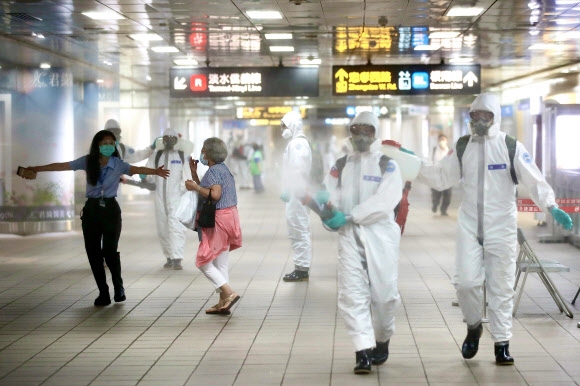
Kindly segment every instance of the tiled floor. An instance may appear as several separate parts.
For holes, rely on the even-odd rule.
[[[417,184],[411,192],[411,210],[401,248],[399,285],[403,303],[397,315],[397,332],[391,341],[391,358],[367,376],[353,375],[354,352],[336,308],[336,234],[325,231],[313,215],[314,258],[309,282],[285,283],[280,278],[292,269],[282,205],[273,189],[260,197],[249,191],[239,191],[239,208],[242,220],[244,247],[231,254],[231,285],[243,296],[230,317],[206,315],[203,310],[217,301],[211,286],[193,265],[198,241],[190,231],[183,271],[162,269],[164,261],[156,235],[152,200],[124,200],[124,226],[120,247],[128,301],[101,308],[92,307],[96,289],[87,261],[80,232],[27,236],[0,236],[0,385],[301,385],[567,385],[580,384],[580,331],[575,322],[560,312],[536,275],[530,275],[514,324],[514,336],[510,348],[517,364],[512,367],[498,367],[494,364],[493,345],[486,328],[477,357],[466,362],[459,352],[466,331],[459,309],[451,304],[456,299],[450,280],[453,272],[456,208],[451,208],[449,217],[434,216],[430,210],[428,189]],[[537,228],[531,214],[520,215],[520,225],[538,256],[554,258],[570,268],[572,272],[551,275],[565,298],[571,301],[580,283],[580,249],[568,244],[539,244],[536,233],[545,228]]]

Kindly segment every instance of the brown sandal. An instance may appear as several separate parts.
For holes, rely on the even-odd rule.
[[[229,297],[225,299],[223,304],[221,308],[220,309],[221,312],[225,312],[228,311],[228,313],[230,309],[240,298],[240,297],[237,293],[233,292]]]
[[[221,308],[224,304],[224,301],[220,299],[220,301],[216,304],[210,308],[206,309],[205,312],[207,314],[217,314],[228,315],[232,313],[229,310],[223,311],[222,312]]]

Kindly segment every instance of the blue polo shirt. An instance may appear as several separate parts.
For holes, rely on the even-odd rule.
[[[100,168],[100,176],[97,185],[91,185],[87,179],[86,190],[86,198],[99,198],[101,197],[108,198],[116,197],[121,176],[125,174],[129,174],[130,164],[117,157],[111,156],[105,166]],[[87,170],[87,154],[75,160],[69,162],[70,166],[72,170]]]
[[[235,206],[237,205],[237,197],[234,178],[228,168],[224,163],[218,163],[209,168],[200,182],[200,186],[207,188],[213,185],[220,185],[222,188],[222,194],[220,199],[216,205],[216,209],[223,209]],[[207,199],[206,197],[199,196],[198,210]]]

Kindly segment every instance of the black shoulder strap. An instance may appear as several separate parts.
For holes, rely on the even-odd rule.
[[[514,185],[518,185],[518,182],[515,170],[514,161],[517,143],[517,140],[513,137],[509,135],[506,135],[505,140],[508,150],[509,157],[510,161],[510,174]]]
[[[341,189],[341,178],[342,172],[346,164],[346,162],[347,156],[343,156],[336,161],[335,166],[338,172],[338,183],[337,187]],[[391,159],[387,156],[386,155],[382,155],[379,161],[379,166],[381,171],[381,175],[384,174],[387,168],[388,164]]]
[[[155,157],[155,166],[156,170],[158,168],[158,164],[162,154],[163,150],[158,150]]]
[[[465,151],[467,145],[470,139],[470,135],[466,135],[459,138],[456,144],[456,148],[457,156],[459,161],[460,167],[461,177],[462,175],[462,157]]]
[[[387,156],[386,155],[382,155],[379,161],[380,171],[381,169],[381,175],[384,174],[387,168],[388,164],[391,159]]]
[[[338,175],[338,183],[337,187],[340,188],[341,188],[341,178],[342,172],[346,164],[346,162],[347,156],[345,155],[337,160],[335,164],[336,169],[337,167]]]

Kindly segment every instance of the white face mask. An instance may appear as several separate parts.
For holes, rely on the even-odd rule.
[[[290,129],[289,128],[285,128],[282,133],[282,137],[285,139],[290,139],[292,137],[292,133]]]

